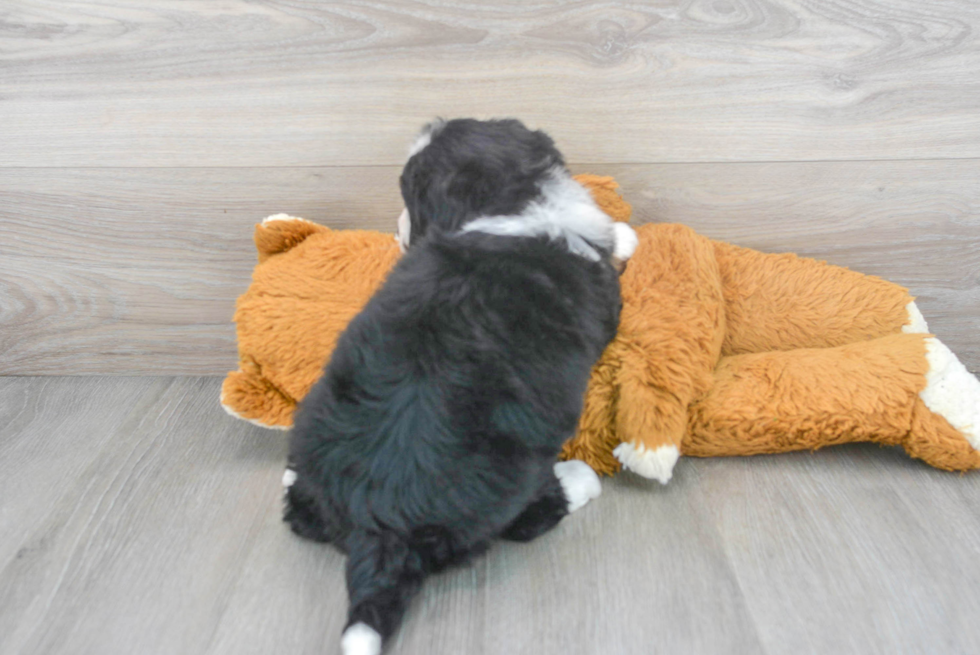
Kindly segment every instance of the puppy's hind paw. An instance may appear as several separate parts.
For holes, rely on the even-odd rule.
[[[555,463],[554,472],[562,487],[567,503],[567,509],[569,513],[575,512],[591,500],[601,495],[601,484],[597,474],[589,465],[579,459]]]

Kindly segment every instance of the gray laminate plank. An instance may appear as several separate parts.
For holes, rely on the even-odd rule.
[[[964,162],[858,162],[834,164],[760,164],[641,166],[610,166],[603,169],[619,179],[626,197],[634,206],[634,222],[680,222],[712,238],[767,252],[793,252],[880,277],[908,287],[933,331],[954,350],[971,371],[980,372],[980,228],[980,161]]]
[[[710,511],[715,515],[726,552],[767,653],[974,653],[980,649],[980,635],[975,618],[980,610],[980,516],[975,509],[980,501],[980,477],[938,471],[907,458],[900,450],[850,446],[818,452],[769,457],[705,460],[694,467],[690,461],[678,471],[680,479],[692,475],[711,500]]]
[[[218,378],[170,380],[164,394],[151,387],[146,402],[137,401],[122,424],[108,425],[96,417],[88,417],[89,425],[111,430],[110,441],[52,504],[43,522],[33,527],[26,544],[43,544],[6,563],[0,572],[0,653],[193,653],[205,650],[267,511],[278,502],[277,470],[283,457],[282,436],[225,417],[217,405]],[[85,402],[108,394],[105,385],[82,377],[73,379],[74,392]],[[113,399],[123,402],[127,396],[119,389]],[[16,502],[34,502],[21,496]]]
[[[376,165],[401,163],[414,130],[435,115],[518,116],[557,135],[572,162],[629,162],[840,160],[980,157],[979,4],[959,0],[825,1],[804,3],[787,0],[637,3],[633,2],[412,2],[405,0],[326,2],[183,2],[22,0],[6,4],[0,53],[3,93],[0,103],[0,166]]]
[[[396,166],[333,169],[88,169],[8,170],[0,173],[0,296],[0,374],[222,374],[237,367],[232,319],[235,298],[246,289],[255,259],[251,238],[254,222],[281,210],[339,228],[391,229],[400,206]],[[980,208],[980,160],[959,161],[579,166],[576,170],[616,175],[639,223],[652,220],[684,223],[711,237],[772,252],[796,251],[910,286],[930,324],[973,371],[980,366]]]
[[[978,646],[980,520],[976,511],[980,478],[933,471],[893,449],[846,447],[817,452],[742,459],[682,459],[668,487],[625,474],[605,483],[603,496],[531,545],[498,544],[471,566],[430,579],[387,651],[395,655],[565,653],[968,653]],[[0,398],[21,398],[0,405],[8,424],[0,444],[21,443],[72,418],[80,429],[105,433],[101,449],[69,476],[63,466],[36,467],[34,488],[62,484],[42,522],[15,513],[36,500],[26,493],[2,502],[30,532],[24,543],[42,544],[0,567],[0,653],[127,653],[336,652],[346,609],[342,556],[329,547],[306,542],[292,535],[280,520],[284,434],[262,430],[222,414],[215,401],[219,378],[136,381],[78,378],[60,380],[0,379]],[[132,406],[124,421],[108,410],[100,419],[99,399],[127,399]],[[91,413],[59,411],[59,405],[94,407]],[[49,398],[47,405],[24,401],[25,397]]]
[[[627,475],[604,483],[604,493],[598,502],[569,517],[555,532],[528,546],[503,545],[490,564],[494,575],[487,584],[495,595],[486,602],[489,653],[520,652],[530,654],[544,650],[557,653],[764,653],[719,533],[714,526],[706,499],[688,484],[663,486]],[[516,626],[502,631],[499,626]]]
[[[214,633],[206,652],[210,654],[235,654],[248,652],[314,654],[338,652],[339,637],[346,623],[347,597],[345,582],[345,557],[333,547],[303,540],[292,534],[282,520],[281,503],[271,502],[263,506],[264,522],[255,544],[241,568],[243,572],[228,597],[225,609],[214,627]],[[281,476],[282,464],[270,467],[270,478]],[[273,479],[271,486],[278,488]],[[465,632],[469,626],[459,628]]]
[[[164,392],[170,381],[162,378],[92,378],[83,385],[71,378],[0,378],[0,536],[0,568],[14,558],[31,557],[49,547],[50,532],[35,534],[61,500],[89,475],[92,464],[104,450],[115,446],[116,432],[126,420]]]
[[[0,173],[0,287],[0,374],[78,374],[107,372],[152,375],[181,373],[222,374],[238,367],[233,323],[234,299],[247,288],[256,257],[252,237],[254,225],[270,214],[281,212],[314,217],[331,227],[348,228],[366,226],[392,229],[397,215],[397,168],[348,169],[249,169],[47,170],[41,174],[25,169]],[[366,189],[388,189],[387,212]]]
[[[554,531],[529,545],[499,543],[470,566],[428,579],[387,651],[390,655],[429,654],[506,655],[677,652],[700,653],[759,653],[763,650],[707,508],[682,487],[661,490],[645,484],[613,483],[601,502],[569,518]],[[273,518],[262,545],[253,549],[244,570],[257,572],[253,580],[242,582],[224,615],[210,653],[265,652],[279,648],[298,653],[334,652],[345,621],[344,558],[330,547],[318,547],[281,534],[285,528]]]

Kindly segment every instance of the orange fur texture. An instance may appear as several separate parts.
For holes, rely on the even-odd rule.
[[[600,473],[613,474],[621,468],[612,450],[623,441],[650,450],[672,445],[686,456],[720,456],[783,452],[860,441],[903,446],[909,454],[944,470],[980,468],[980,454],[944,418],[930,411],[919,396],[926,383],[925,335],[901,332],[910,319],[906,307],[913,299],[904,288],[880,279],[790,254],[771,255],[710,240],[681,225],[649,223],[636,228],[640,243],[621,278],[624,305],[619,332],[594,368],[577,434],[565,444],[561,457],[582,459]],[[255,227],[258,261],[249,290],[238,299],[236,314],[240,370],[228,374],[222,389],[222,405],[236,416],[272,427],[289,427],[294,408],[319,376],[342,330],[376,290],[400,254],[392,235],[360,230],[339,231],[299,219],[280,217]],[[629,221],[632,212],[611,177],[577,175],[603,209],[616,220]]]

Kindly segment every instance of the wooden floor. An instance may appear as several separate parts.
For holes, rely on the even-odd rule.
[[[934,331],[975,371],[980,371],[980,5],[971,0],[664,0],[656,2],[515,0],[475,3],[464,0],[222,0],[0,0],[0,374],[222,375],[237,367],[232,311],[255,263],[251,227],[265,216],[283,211],[334,226],[392,230],[401,205],[396,177],[417,129],[435,116],[516,116],[551,133],[575,170],[616,175],[635,210],[635,222],[680,221],[713,238],[770,251],[794,251],[908,285]]]
[[[605,482],[603,496],[531,545],[499,544],[472,566],[430,579],[393,642],[390,654],[494,654],[747,653],[980,653],[980,478],[934,471],[889,448],[843,447],[820,452],[742,459],[682,460],[668,487],[627,475]],[[342,556],[329,547],[301,541],[280,519],[284,435],[227,417],[216,404],[219,378],[56,378],[0,378],[0,654],[334,653],[346,613]]]
[[[333,653],[345,616],[343,565],[338,553],[294,538],[279,519],[284,437],[227,417],[217,405],[220,376],[237,367],[232,311],[254,265],[253,225],[268,214],[287,212],[337,227],[391,230],[401,205],[396,179],[415,130],[434,116],[515,116],[552,133],[574,170],[615,175],[635,210],[635,222],[684,222],[707,236],[767,251],[801,253],[907,285],[935,332],[976,372],[980,368],[980,3],[969,0],[663,0],[648,3],[611,0],[285,0],[0,0],[0,655],[155,653]],[[471,567],[430,581],[389,651],[402,654],[533,654],[980,653],[980,474],[957,476],[929,469],[888,448],[848,447],[779,457],[681,461],[667,488],[625,474],[607,482],[602,497],[535,544],[501,544]]]
[[[980,476],[959,476],[930,469],[889,448],[845,447],[818,452],[742,459],[682,460],[668,487],[627,475],[605,482],[603,496],[531,545],[499,544],[471,566],[431,579],[416,601],[389,652],[395,654],[540,655],[619,654],[980,653]],[[342,556],[326,546],[305,542],[292,535],[280,519],[284,436],[228,417],[216,406],[219,378],[0,378],[0,654],[336,653],[346,609]]]

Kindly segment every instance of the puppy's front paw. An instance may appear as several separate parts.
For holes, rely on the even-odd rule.
[[[634,253],[638,245],[638,238],[634,229],[626,223],[620,222],[616,222],[613,226],[615,237],[615,242],[613,256],[623,261],[628,260]]]
[[[614,267],[620,273],[624,272],[627,260],[633,255],[638,245],[638,238],[634,229],[627,224],[620,222],[615,222],[613,226],[615,240],[611,259]]]
[[[591,467],[581,460],[570,460],[556,463],[554,467],[555,474],[561,484],[567,503],[568,512],[572,513],[587,504],[589,500],[596,498],[601,494],[601,484],[597,475]]]
[[[624,467],[635,472],[643,477],[658,480],[661,484],[665,484],[672,478],[672,471],[679,457],[679,451],[677,447],[672,445],[666,445],[653,449],[648,450],[642,445],[634,446],[625,442],[614,448],[613,453]]]
[[[403,209],[397,220],[396,233],[394,237],[399,246],[401,252],[404,253],[407,251],[410,241],[411,225],[410,216],[407,209]]]

